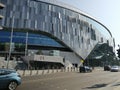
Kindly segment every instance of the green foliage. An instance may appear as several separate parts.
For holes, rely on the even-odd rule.
[[[117,52],[119,59],[120,57],[120,49],[118,49]]]

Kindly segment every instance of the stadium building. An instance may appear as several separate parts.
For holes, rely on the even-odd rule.
[[[102,59],[104,56],[112,54],[114,58],[114,51],[115,43],[111,33],[106,26],[103,25],[103,24],[93,17],[87,14],[72,6],[63,3],[56,0],[0,0],[1,4],[0,5],[1,13],[3,16],[0,15],[0,26],[2,26],[1,30],[0,31],[0,56],[5,59],[3,60],[17,61],[22,60],[27,65],[31,67],[37,68],[41,68],[54,67],[54,68],[59,67],[59,68],[63,66],[69,67],[73,67],[73,66],[77,67],[81,65],[84,61],[84,60],[88,60],[90,63],[91,61],[89,60],[95,59]]]

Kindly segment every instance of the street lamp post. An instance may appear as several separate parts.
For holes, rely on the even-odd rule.
[[[28,31],[26,34],[26,39],[25,50],[25,56],[27,56],[28,46]]]
[[[25,50],[25,59],[28,54],[28,32],[26,32],[26,37]],[[29,59],[28,61],[28,70],[30,66],[30,64]]]
[[[13,34],[14,21],[14,16],[12,16],[12,25],[11,29],[10,42],[9,55],[7,59],[7,65],[6,67],[8,70],[9,66],[9,61],[11,56],[12,46]]]

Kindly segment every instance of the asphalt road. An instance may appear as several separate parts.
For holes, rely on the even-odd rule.
[[[120,72],[112,72],[100,70],[99,71],[95,71],[91,73],[82,73],[74,72],[60,73],[52,74],[37,76],[27,77],[23,77],[23,81],[21,85],[16,89],[19,90],[120,90]]]

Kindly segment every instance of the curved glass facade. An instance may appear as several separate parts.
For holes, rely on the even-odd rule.
[[[114,42],[111,34],[109,30],[102,24],[93,18],[85,14],[74,8],[68,7],[67,5],[63,4],[63,5],[60,3],[56,1],[44,0],[2,0],[2,4],[3,2],[6,6],[3,10],[5,18],[4,19],[2,23],[2,26],[6,27],[11,27],[14,19],[14,28],[24,30],[30,29],[31,30],[43,32],[51,34],[52,36],[56,38],[61,42],[62,42],[68,47],[73,50],[73,52],[84,59],[86,58],[93,49],[97,43],[101,42],[102,43],[107,43],[111,46],[114,46]],[[43,40],[41,45],[45,45],[46,44],[51,46],[52,45],[57,45],[58,47],[62,47],[60,44],[51,42],[49,43],[46,38],[45,42],[45,44]],[[34,42],[34,44],[39,45],[41,42],[41,37],[32,39],[34,41],[29,40],[29,44],[30,43]],[[19,33],[19,34],[21,37],[22,38],[23,33]],[[16,39],[17,42],[18,37],[16,37],[12,40]],[[18,42],[20,40],[19,38]],[[21,41],[24,42],[24,41],[25,40]]]
[[[24,32],[14,32],[13,35],[12,43],[17,43],[26,44],[26,39],[28,39],[27,45],[28,43],[28,45],[41,46],[47,46],[51,47],[49,46],[54,47],[64,47],[61,45],[53,39],[52,39],[47,36],[39,34],[33,34],[29,33],[27,38],[27,34]],[[0,31],[0,42],[3,43],[9,43],[10,41],[11,33],[7,31]]]

